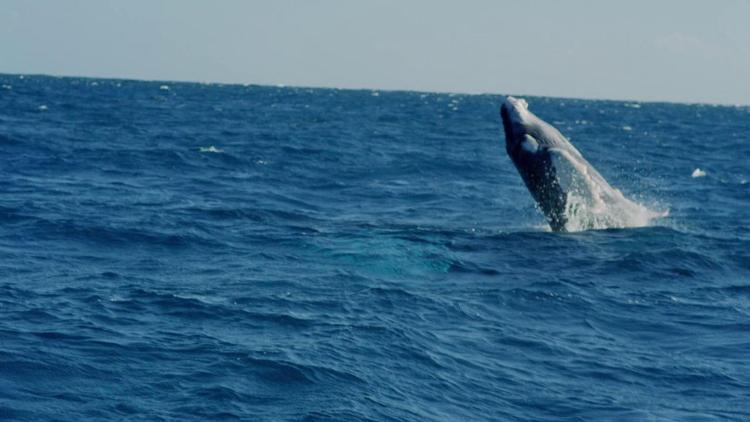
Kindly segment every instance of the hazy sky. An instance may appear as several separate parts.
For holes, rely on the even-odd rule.
[[[328,0],[273,0],[261,1],[221,0],[121,0],[2,0],[0,11],[0,73],[24,73],[313,86],[527,94],[575,97],[750,104],[750,0],[703,1],[581,0],[555,1]]]

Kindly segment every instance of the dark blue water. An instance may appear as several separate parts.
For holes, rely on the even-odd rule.
[[[670,216],[641,228],[551,234],[506,153],[498,109],[504,97],[144,82],[0,75],[0,419],[5,420],[440,420],[749,420],[750,408],[750,108],[576,100],[526,97],[533,112],[558,127],[616,188],[650,208],[669,211]],[[697,167],[707,176],[690,177]]]

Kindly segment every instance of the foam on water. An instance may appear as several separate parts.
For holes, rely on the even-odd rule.
[[[205,147],[200,147],[200,152],[207,153],[223,153],[224,151],[212,145],[211,146]]]

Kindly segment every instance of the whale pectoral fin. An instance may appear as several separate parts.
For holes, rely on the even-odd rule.
[[[540,147],[539,146],[539,142],[533,137],[525,133],[522,143],[521,141],[521,146],[522,150],[528,153],[534,154],[538,152]]]

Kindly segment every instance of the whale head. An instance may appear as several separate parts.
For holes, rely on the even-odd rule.
[[[525,136],[528,132],[528,126],[533,123],[534,116],[528,109],[528,103],[523,99],[508,96],[502,105],[500,110],[506,139],[506,148],[509,152],[514,149],[523,142]]]
[[[522,123],[529,112],[528,107],[528,103],[524,99],[508,96],[502,106],[501,109],[508,113],[508,117],[515,122]]]
[[[542,147],[554,147],[563,148],[579,154],[564,136],[554,127],[538,117],[528,109],[528,103],[523,99],[508,96],[501,107],[500,112],[502,118],[506,141],[506,149],[508,153],[514,160],[520,155],[539,152]]]

